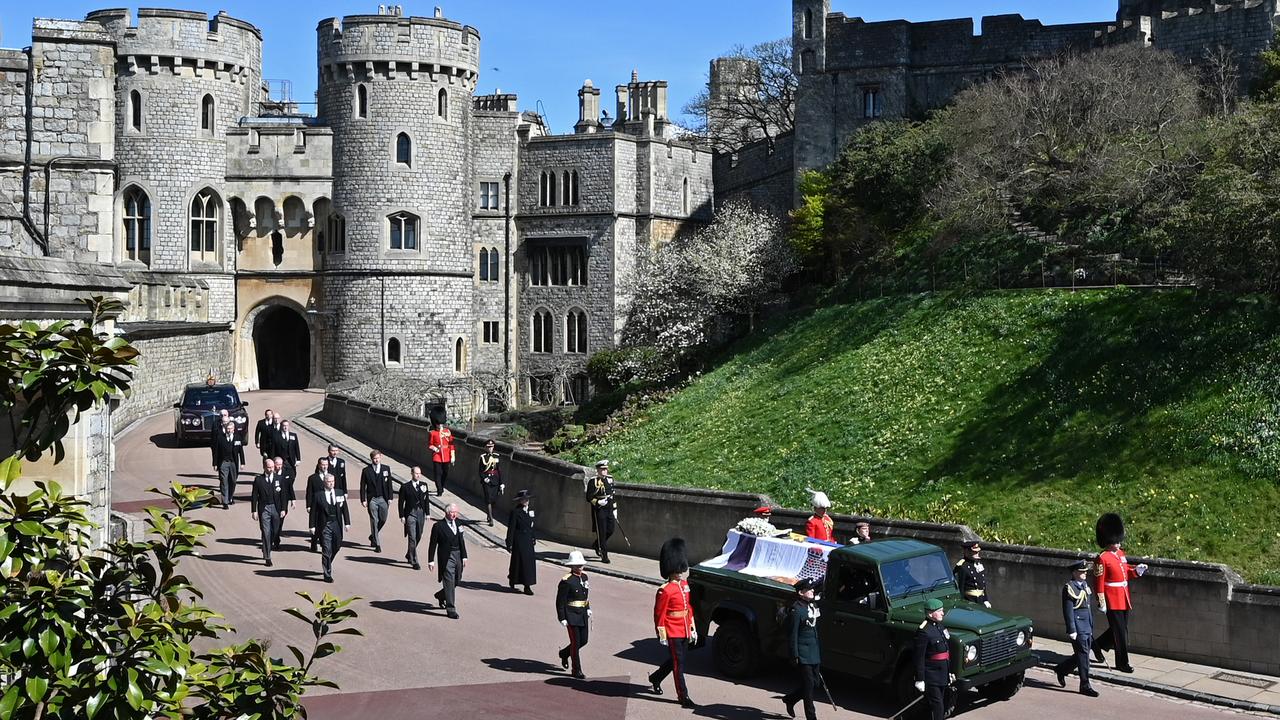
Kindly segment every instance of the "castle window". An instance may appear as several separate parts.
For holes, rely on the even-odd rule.
[[[216,262],[220,203],[218,196],[211,190],[206,188],[197,193],[191,202],[189,245],[193,260],[209,262]]]
[[[151,220],[151,211],[149,197],[140,187],[132,186],[124,192],[124,209],[123,230],[126,259],[149,264],[151,240],[150,236]]]
[[[540,175],[540,185],[539,204],[544,207],[551,207],[557,205],[558,191],[560,183],[558,175],[555,171],[543,171]]]
[[[412,153],[412,145],[411,140],[408,134],[401,132],[396,136],[396,163],[411,167]]]
[[[533,353],[550,353],[552,349],[553,326],[551,313],[547,311],[534,311],[531,326],[532,331],[531,340],[531,349]]]
[[[401,343],[397,338],[393,337],[388,339],[386,349],[386,364],[391,365],[399,365],[401,362]]]
[[[403,212],[394,214],[389,217],[390,227],[390,248],[394,250],[418,250],[418,216]]]
[[[454,346],[454,372],[461,373],[465,372],[467,363],[466,341],[462,338],[456,338]]]
[[[816,55],[813,50],[804,50],[800,56],[800,74],[811,72],[815,69],[816,63]]]
[[[287,229],[298,230],[305,228],[306,224],[306,210],[305,205],[302,200],[295,196],[290,196],[285,199],[283,206],[284,218],[284,224]]]
[[[589,383],[586,374],[578,374],[566,379],[565,382],[565,393],[563,404],[568,405],[579,405],[585,402],[589,396]]]
[[[209,94],[205,94],[202,99],[200,113],[200,127],[203,132],[209,134],[213,134],[215,125],[215,108],[213,96]]]
[[[537,405],[550,405],[553,400],[553,386],[552,379],[547,376],[529,376],[529,392],[530,402]]]
[[[346,236],[345,219],[340,213],[330,213],[327,225],[328,227],[328,246],[329,252],[338,254],[345,253],[345,242]]]
[[[583,286],[587,284],[585,247],[575,244],[567,245],[544,244],[531,246],[528,250],[530,284],[537,286]]]
[[[141,132],[143,123],[143,106],[142,97],[139,91],[133,89],[129,96],[129,124],[133,131],[137,132]]]
[[[255,204],[255,221],[256,227],[260,235],[265,235],[275,229],[275,213],[274,202],[269,198],[264,196],[256,199]]]
[[[684,178],[682,184],[682,194],[681,198],[682,214],[688,215],[690,211],[689,181],[688,178]]]
[[[499,210],[499,182],[481,182],[479,194],[479,209],[486,210],[494,211]]]
[[[438,93],[437,100],[437,114],[439,118],[447,120],[448,118],[448,92],[443,88],[441,88]]]
[[[368,87],[362,84],[357,86],[356,91],[356,99],[355,116],[358,118],[368,118]]]
[[[545,207],[549,205],[550,191],[549,186],[548,173],[544,170],[540,175],[539,200],[539,205]]]
[[[488,271],[490,282],[499,282],[499,255],[497,247],[492,247],[489,252],[489,269]]]
[[[480,249],[479,262],[479,280],[482,282],[486,282],[490,280],[489,273],[489,250],[485,248]]]
[[[500,342],[500,323],[497,321],[483,321],[483,343],[488,344],[495,344]]]
[[[587,350],[587,317],[584,311],[576,309],[569,311],[565,319],[565,352],[570,353],[586,354]]]
[[[813,39],[813,14],[811,9],[807,9],[804,11],[803,22],[803,35],[804,39]]]
[[[882,116],[882,101],[880,87],[867,87],[862,89],[863,95],[863,104],[864,118],[877,118]]]
[[[314,201],[313,206],[313,225],[312,225],[316,251],[322,254],[326,252],[329,239],[330,219],[332,211],[331,201],[327,198],[321,197]]]
[[[579,204],[578,180],[578,171],[565,171],[562,174],[561,201],[563,205],[570,206],[575,206]]]

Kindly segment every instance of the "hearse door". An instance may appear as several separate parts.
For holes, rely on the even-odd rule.
[[[829,578],[826,586],[829,594],[821,604],[822,615],[819,634],[824,665],[860,677],[876,677],[884,667],[889,656],[889,637],[886,627],[886,605],[876,572],[871,568],[844,565],[836,568],[834,582]]]

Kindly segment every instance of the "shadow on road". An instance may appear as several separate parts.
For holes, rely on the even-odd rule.
[[[322,583],[323,577],[321,570],[308,570],[289,568],[281,568],[279,569],[264,569],[255,571],[255,574],[263,577],[296,579],[301,580],[310,580]]]
[[[201,554],[200,558],[207,561],[232,563],[261,562],[261,556],[253,556],[231,553],[214,553],[212,554]]]
[[[701,705],[691,713],[696,717],[715,718],[725,720],[734,720],[750,718],[788,718],[785,713],[772,713],[761,709],[744,706],[721,704],[715,704]],[[798,705],[797,710],[800,716],[803,712]]]
[[[173,432],[166,432],[152,435],[149,440],[155,447],[165,449],[174,449],[179,447]]]
[[[506,594],[524,594],[519,590],[512,590],[509,586],[491,582],[485,582],[463,581],[458,586],[463,589],[490,592],[496,592]]]
[[[483,658],[482,662],[493,669],[505,672],[552,675],[559,676],[563,672],[560,666],[538,660],[534,660],[523,658]]]
[[[374,555],[352,555],[345,558],[347,561],[379,565],[403,565],[404,561],[402,556],[399,558]]]
[[[546,680],[548,685],[564,687],[587,693],[608,697],[634,698],[655,701],[662,701],[646,692],[646,686],[613,680],[594,680],[590,678],[580,680],[565,676],[559,676]],[[678,700],[674,703],[678,708]]]
[[[401,612],[432,615],[443,615],[443,611],[429,603],[413,600],[399,599],[391,600],[374,600],[369,602],[370,606],[391,612]]]

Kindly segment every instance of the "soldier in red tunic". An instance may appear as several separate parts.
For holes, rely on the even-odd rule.
[[[1099,518],[1095,530],[1097,544],[1104,550],[1098,555],[1096,585],[1099,609],[1107,616],[1108,630],[1096,640],[1092,648],[1094,656],[1099,662],[1105,662],[1103,651],[1115,648],[1115,670],[1127,673],[1134,672],[1128,658],[1127,635],[1128,615],[1132,606],[1128,586],[1129,581],[1143,575],[1147,569],[1147,564],[1130,565],[1120,546],[1125,536],[1123,519],[1115,513],[1108,513]]]
[[[437,497],[442,495],[447,481],[449,470],[455,460],[454,447],[454,440],[450,429],[445,424],[445,416],[442,408],[433,408],[431,412],[432,429],[430,431],[428,441],[429,445],[428,449],[431,454],[433,477],[436,487]]]
[[[810,489],[811,497],[811,504],[814,513],[807,522],[805,529],[805,536],[829,542],[835,542],[834,531],[834,522],[828,513],[831,503],[825,493]]]
[[[661,684],[668,674],[673,674],[678,698],[683,708],[697,708],[689,696],[684,677],[685,656],[689,645],[698,641],[689,595],[689,587],[684,577],[689,568],[683,538],[674,538],[664,543],[660,552],[660,571],[667,580],[657,591],[654,613],[656,630],[659,641],[669,650],[669,657],[648,678],[652,691],[658,695],[662,694]]]

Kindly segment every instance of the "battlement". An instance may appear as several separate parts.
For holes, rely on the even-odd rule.
[[[184,61],[195,61],[201,67],[236,66],[260,73],[262,37],[261,31],[253,25],[220,12],[211,18],[203,12],[167,9],[141,8],[134,22],[128,9],[109,9],[90,12],[85,19],[100,24],[117,43],[117,54],[122,57],[153,58],[180,58]]]
[[[485,95],[478,95],[473,97],[473,110],[480,112],[502,112],[513,113],[518,111],[516,94],[505,93],[497,93]]]
[[[375,77],[409,79],[425,78],[434,81],[439,75],[473,85],[478,77],[480,36],[476,28],[440,17],[406,17],[396,14],[358,15],[323,20],[317,25],[319,62],[322,82],[346,81],[351,82]]]

